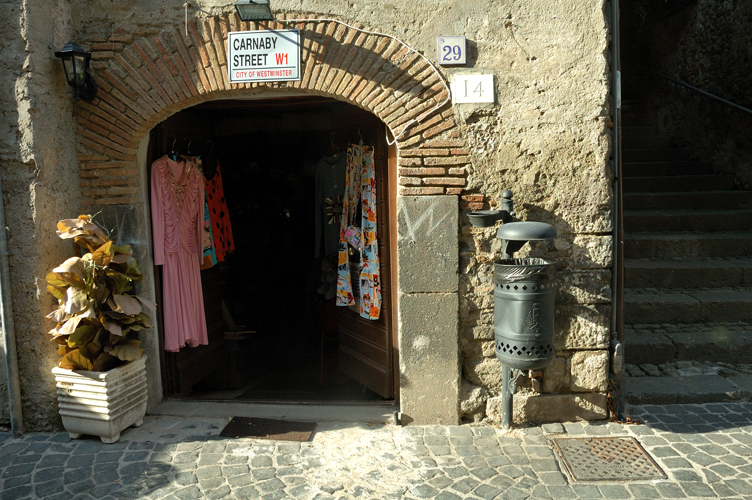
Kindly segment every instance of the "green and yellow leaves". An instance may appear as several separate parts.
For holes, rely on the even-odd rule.
[[[110,348],[105,348],[105,351],[121,360],[130,361],[140,358],[143,352],[143,349],[139,340],[125,340],[118,343]]]
[[[62,239],[73,239],[75,243],[84,248],[88,248],[90,253],[110,239],[106,232],[87,215],[82,215],[75,219],[66,219],[58,221],[57,226],[57,234]]]
[[[127,361],[138,359],[143,351],[138,336],[138,331],[153,327],[145,309],[155,309],[156,304],[147,298],[131,295],[134,283],[142,280],[143,276],[133,256],[133,248],[129,245],[115,245],[106,232],[89,215],[82,215],[75,219],[64,219],[57,223],[57,234],[63,239],[72,239],[77,244],[88,251],[81,257],[71,257],[47,274],[47,290],[58,299],[59,307],[48,315],[57,325],[49,332],[57,344],[60,357],[59,367],[71,369],[105,371]]]
[[[71,257],[57,267],[52,270],[56,278],[70,285],[79,289],[85,289],[86,285],[87,275],[84,263],[79,257]]]

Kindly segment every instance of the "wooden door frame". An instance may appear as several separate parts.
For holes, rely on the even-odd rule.
[[[398,152],[396,144],[387,145],[387,163],[389,222],[389,233],[390,291],[390,316],[391,322],[390,329],[392,357],[393,394],[395,402],[399,401],[400,393],[399,334],[398,305],[399,296],[397,250],[398,235],[397,226],[397,216]]]

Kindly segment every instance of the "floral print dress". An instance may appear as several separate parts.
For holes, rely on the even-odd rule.
[[[380,317],[381,303],[381,287],[377,232],[377,196],[373,158],[375,150],[370,146],[365,146],[361,143],[357,145],[351,144],[348,149],[347,169],[345,182],[346,186],[339,244],[337,289],[336,304],[340,306],[352,306],[356,304],[353,294],[348,253],[348,241],[355,241],[360,255],[360,268],[358,273],[360,298],[359,303],[359,314],[366,319],[376,320]],[[359,202],[362,214],[361,221],[356,221]]]

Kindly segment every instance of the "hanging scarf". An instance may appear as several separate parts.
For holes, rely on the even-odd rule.
[[[348,241],[352,241],[360,256],[359,283],[360,298],[359,305],[360,315],[367,319],[375,320],[379,318],[381,305],[380,260],[379,262],[376,222],[377,200],[373,159],[373,147],[365,146],[361,143],[357,145],[349,145],[346,175],[346,188],[340,234],[339,249],[336,305],[341,306],[350,306],[355,305],[350,274],[348,252]],[[358,204],[360,202],[362,214],[359,227],[355,226]]]

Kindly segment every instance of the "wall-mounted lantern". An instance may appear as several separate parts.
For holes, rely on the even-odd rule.
[[[274,18],[271,11],[268,0],[239,0],[234,3],[234,5],[242,21],[254,21],[273,20]]]
[[[68,42],[60,51],[55,52],[55,56],[62,59],[67,79],[69,85],[74,88],[76,100],[83,100],[90,103],[96,96],[97,89],[89,74],[88,69],[91,54],[82,49],[79,45],[73,42]]]

